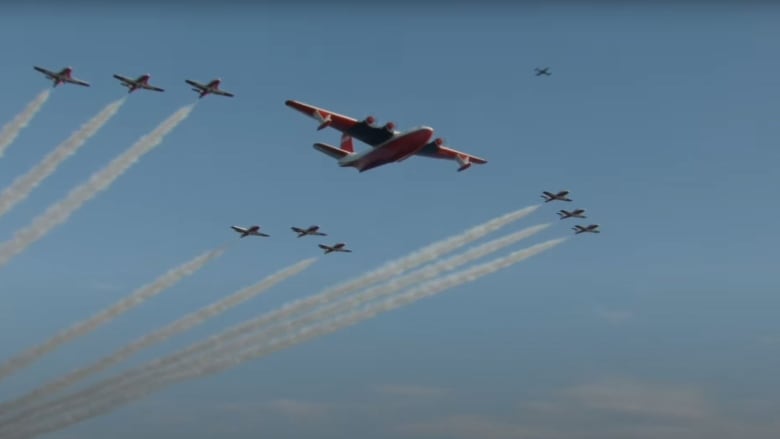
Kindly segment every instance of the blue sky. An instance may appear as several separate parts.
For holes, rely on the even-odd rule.
[[[333,241],[346,241],[356,253],[331,255],[262,297],[135,358],[133,363],[157,356],[295,298],[309,294],[510,210],[537,203],[542,190],[570,189],[575,203],[546,206],[510,229],[547,222],[555,225],[520,246],[569,234],[572,223],[559,221],[553,212],[562,207],[583,207],[604,233],[575,239],[507,270],[348,329],[212,377],[173,387],[111,414],[51,435],[60,438],[171,436],[240,438],[261,433],[282,437],[336,438],[351,434],[390,438],[720,437],[777,437],[780,341],[775,250],[780,243],[773,220],[780,212],[773,198],[779,186],[776,118],[780,107],[780,62],[775,55],[780,9],[761,2],[707,7],[600,3],[578,6],[563,1],[552,5],[419,7],[408,4],[287,8],[231,4],[215,7],[144,3],[142,11],[123,8],[17,10],[0,18],[5,60],[0,123],[6,123],[49,84],[31,66],[74,67],[74,76],[92,82],[92,88],[60,86],[0,161],[0,185],[7,186],[108,103],[126,94],[111,76],[148,74],[166,93],[137,92],[96,136],[21,204],[0,220],[3,241],[177,109],[197,100],[182,80],[219,78],[236,99],[208,96],[161,145],[63,224],[1,269],[0,356],[8,357],[108,305],[176,265],[234,238],[229,224],[260,224],[272,238],[241,241],[221,258],[152,301],[1,383],[3,394],[17,394],[303,258],[318,255],[317,239],[295,239],[288,227],[320,224]],[[453,147],[487,158],[489,163],[458,174],[454,163],[417,158],[360,174],[311,149],[314,142],[338,143],[335,130],[315,131],[316,123],[283,105],[292,98],[358,118],[370,115],[403,129],[428,124]],[[533,77],[536,66],[551,66],[552,77]]]

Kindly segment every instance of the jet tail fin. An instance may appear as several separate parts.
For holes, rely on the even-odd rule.
[[[321,143],[316,143],[312,146],[317,150],[327,155],[336,159],[340,159],[346,156],[351,154],[351,152],[346,150],[329,145]]]

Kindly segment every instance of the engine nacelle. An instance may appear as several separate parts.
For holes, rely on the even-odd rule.
[[[437,146],[442,146],[446,143],[445,142],[443,138],[437,138],[434,140],[434,144]]]
[[[389,132],[393,132],[395,128],[395,124],[392,122],[388,122],[384,125],[384,129]]]
[[[374,117],[369,115],[364,120],[365,123],[370,126],[374,124],[376,120],[375,119]]]

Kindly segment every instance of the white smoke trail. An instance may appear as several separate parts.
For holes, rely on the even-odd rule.
[[[4,155],[5,151],[13,142],[22,130],[26,127],[50,96],[50,89],[46,89],[39,94],[33,101],[28,104],[22,112],[0,130],[0,158]]]
[[[151,283],[137,290],[130,295],[111,306],[101,311],[88,319],[78,323],[69,328],[62,331],[45,342],[26,351],[0,365],[0,381],[23,367],[28,365],[67,342],[92,331],[104,324],[166,290],[178,282],[186,276],[192,275],[207,263],[223,253],[224,249],[217,249],[205,253],[186,263],[169,271]]]
[[[64,199],[49,207],[45,212],[34,219],[32,223],[25,228],[15,233],[12,239],[0,245],[0,268],[8,263],[13,257],[44,236],[57,225],[62,223],[68,219],[70,215],[99,192],[108,188],[110,184],[145,154],[161,143],[164,137],[189,115],[195,104],[180,109],[162,123],[150,133],[142,138],[127,150],[102,169],[91,176],[89,180],[72,190]]]
[[[25,174],[16,179],[12,184],[0,194],[0,216],[2,216],[27,197],[41,182],[55,171],[59,165],[72,155],[105,125],[118,111],[126,99],[122,98],[108,105],[100,112],[76,131],[38,164]]]
[[[351,301],[348,295],[335,299],[317,310],[305,315],[311,308],[299,313],[305,316],[295,321],[311,322],[349,309],[356,303],[363,303],[395,292],[423,281],[435,278],[441,274],[493,253],[542,231],[550,225],[543,224],[524,229],[493,240],[454,256],[377,286],[358,292]],[[274,325],[279,319],[269,319],[273,312],[236,326],[182,351],[178,354],[169,355],[164,361],[160,361],[147,369],[146,374],[155,375],[168,368],[172,369],[189,367],[192,358],[198,355],[205,355],[211,357],[219,355],[221,346],[229,343],[263,327],[271,326],[261,333],[274,334],[281,331],[287,331],[288,325],[281,323]]]
[[[390,281],[385,284],[375,286],[362,291],[352,296],[342,297],[340,301],[334,301],[310,313],[293,319],[297,324],[313,322],[347,311],[359,305],[396,292],[424,281],[436,278],[444,273],[493,253],[534,235],[548,228],[551,224],[541,224],[518,231],[493,240],[442,261],[436,263]],[[261,329],[260,334],[251,336],[257,340],[261,333],[266,337],[289,330],[289,323],[282,322],[262,330],[264,325],[254,325],[242,324],[243,333],[239,335],[232,332],[225,332],[223,336],[216,336],[211,338],[208,344],[203,343],[197,352],[188,352],[187,356],[178,357],[171,355],[163,366],[171,366],[170,369],[188,367],[192,360],[190,357],[197,355],[215,357],[232,348],[230,339],[236,339],[247,336],[253,330]],[[162,368],[158,367],[149,372],[158,375]],[[256,322],[261,321],[262,317],[254,320]]]
[[[539,205],[534,205],[508,213],[473,227],[459,234],[427,246],[393,262],[388,263],[373,271],[338,286],[330,288],[319,294],[287,304],[278,309],[259,318],[236,326],[219,335],[212,337],[181,352],[175,357],[171,356],[158,360],[162,363],[153,365],[159,367],[178,360],[216,342],[238,336],[266,324],[281,320],[295,313],[310,310],[318,306],[332,302],[342,296],[353,292],[371,284],[388,279],[418,265],[428,262],[499,229],[532,213],[539,208]],[[133,379],[134,375],[125,376],[126,380]]]
[[[296,312],[309,310],[317,306],[328,303],[372,283],[384,280],[415,266],[428,262],[501,228],[528,215],[538,209],[539,204],[508,213],[473,227],[459,234],[427,246],[400,259],[386,264],[378,269],[312,297],[296,301],[257,319],[241,324],[218,335],[210,338],[187,349],[175,356],[169,356],[154,362],[149,367],[162,367],[213,344],[232,337],[236,337],[261,326],[288,317]],[[136,373],[129,372],[123,379],[127,380],[136,378]]]
[[[289,303],[272,312],[266,314],[254,320],[238,325],[219,336],[220,340],[237,336],[264,325],[284,319],[298,312],[305,312],[318,306],[330,303],[346,295],[377,282],[385,280],[442,256],[526,216],[540,207],[536,205],[506,214],[474,227],[460,234],[427,246],[402,258],[386,264],[378,269],[340,285],[328,289],[316,295]],[[213,337],[180,353],[181,356],[188,355],[215,341],[218,336]],[[168,359],[173,360],[173,356]]]
[[[144,348],[172,337],[251,299],[268,290],[277,284],[302,272],[315,262],[317,258],[310,258],[299,262],[269,276],[257,283],[238,291],[233,294],[184,317],[167,326],[134,341],[110,355],[105,357],[90,365],[74,371],[58,379],[36,389],[23,396],[11,401],[0,404],[0,416],[6,415],[10,412],[21,411],[19,415],[12,419],[22,419],[28,414],[22,411],[39,400],[50,397],[59,391],[124,360],[135,353]]]
[[[428,282],[403,294],[352,312],[340,315],[334,319],[309,326],[297,327],[295,321],[287,323],[290,332],[285,336],[275,339],[270,342],[223,359],[204,360],[194,363],[192,367],[176,370],[166,375],[156,377],[142,385],[130,386],[125,390],[108,394],[106,398],[92,400],[82,405],[71,405],[72,411],[66,411],[59,418],[42,412],[32,423],[19,425],[14,431],[13,424],[7,438],[28,438],[44,433],[55,431],[110,411],[115,408],[180,381],[197,378],[204,375],[217,373],[258,357],[264,356],[314,338],[328,334],[371,318],[381,313],[393,310],[459,285],[472,281],[510,266],[564,242],[568,238],[559,238],[524,249],[433,281]],[[249,338],[241,347],[251,347],[256,340]],[[256,342],[266,341],[265,336]],[[92,393],[87,388],[83,393]]]

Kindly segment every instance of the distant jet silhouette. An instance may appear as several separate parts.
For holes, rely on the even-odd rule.
[[[538,68],[535,69],[536,73],[536,76],[542,76],[542,75],[546,76],[550,76],[551,74],[549,71],[549,67],[546,67],[542,69]]]

